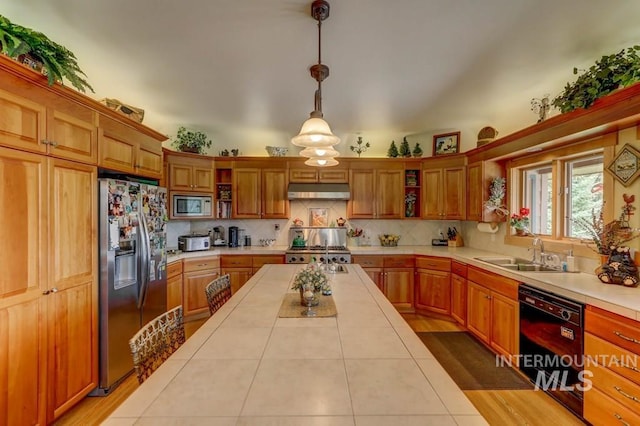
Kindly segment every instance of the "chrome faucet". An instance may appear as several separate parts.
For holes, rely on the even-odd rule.
[[[325,264],[328,265],[329,263],[329,256],[328,241],[329,240],[325,239]]]
[[[543,240],[539,237],[534,237],[532,241],[532,246],[531,248],[533,251],[532,263],[536,263],[537,256],[536,255],[536,249],[539,245],[540,253],[540,264],[544,264],[545,260],[544,255],[544,245]]]

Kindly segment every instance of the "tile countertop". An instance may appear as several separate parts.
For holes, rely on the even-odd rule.
[[[483,425],[487,423],[402,317],[358,265],[348,265],[348,274],[336,274],[332,281],[333,297],[338,313],[337,317],[313,318],[279,318],[279,310],[284,294],[293,292],[289,288],[294,275],[303,265],[265,265],[211,317],[166,361],[113,412],[102,425],[164,424],[257,425],[315,425],[394,424]]]
[[[391,247],[371,246],[369,247],[349,247],[352,255],[425,255],[447,257],[511,278],[538,288],[558,294],[583,303],[588,304],[640,321],[640,287],[632,288],[616,285],[603,284],[594,274],[578,273],[529,272],[507,270],[475,259],[475,257],[492,256],[506,256],[502,254],[466,247],[405,246]],[[253,247],[247,248],[217,248],[207,251],[184,253],[167,257],[169,262],[185,258],[209,255],[238,254],[254,255],[265,254],[283,254],[287,250],[287,246],[259,247]]]

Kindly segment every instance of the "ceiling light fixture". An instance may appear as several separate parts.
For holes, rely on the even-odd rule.
[[[328,18],[330,9],[329,3],[325,0],[314,0],[311,6],[311,16],[318,22],[318,63],[310,67],[311,76],[317,81],[318,87],[315,92],[314,103],[314,111],[310,113],[310,118],[304,122],[298,135],[292,138],[291,142],[297,146],[306,148],[300,152],[300,156],[309,157],[305,164],[320,167],[333,166],[339,164],[333,157],[338,156],[339,152],[332,148],[332,147],[340,142],[340,139],[332,133],[328,123],[323,119],[321,82],[329,76],[329,67],[321,63],[321,31],[322,21]]]

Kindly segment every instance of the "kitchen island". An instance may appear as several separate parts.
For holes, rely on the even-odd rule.
[[[332,285],[338,316],[322,318],[278,318],[280,306],[300,265],[265,265],[173,355],[106,420],[105,425],[156,424],[261,425],[267,424],[290,425],[308,424],[321,425],[393,425],[397,424],[484,425],[485,421],[400,315],[358,265],[346,265],[348,273],[335,274]]]

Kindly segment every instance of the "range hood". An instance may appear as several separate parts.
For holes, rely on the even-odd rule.
[[[350,192],[349,185],[345,183],[290,183],[288,187],[288,200],[295,200],[312,199],[323,200],[350,200]]]

